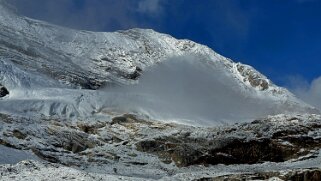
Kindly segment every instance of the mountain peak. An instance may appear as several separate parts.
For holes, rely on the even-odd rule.
[[[16,15],[12,12],[1,11],[0,33],[0,83],[6,87],[10,93],[8,100],[12,98],[17,99],[28,97],[39,89],[45,98],[52,100],[46,104],[50,107],[59,103],[58,109],[48,109],[42,104],[41,99],[29,101],[22,110],[32,107],[39,112],[45,115],[67,115],[62,107],[70,107],[69,115],[91,116],[91,112],[104,109],[102,101],[92,97],[92,93],[78,89],[87,89],[91,90],[104,89],[111,89],[116,86],[127,86],[148,84],[166,91],[177,92],[160,82],[176,80],[179,84],[173,83],[173,87],[178,86],[190,85],[187,90],[179,87],[186,97],[180,97],[179,101],[196,97],[203,100],[206,95],[208,105],[203,105],[204,101],[184,102],[184,105],[192,105],[198,109],[200,114],[206,114],[200,107],[204,106],[217,110],[205,112],[211,116],[199,115],[199,117],[208,117],[217,115],[226,115],[227,104],[233,107],[229,111],[241,112],[237,105],[242,106],[228,97],[225,101],[221,99],[228,93],[237,100],[247,101],[248,105],[243,105],[245,113],[249,108],[260,107],[261,111],[257,111],[254,115],[267,114],[276,114],[286,112],[317,112],[314,108],[297,99],[294,95],[285,89],[275,85],[266,77],[250,66],[235,62],[217,53],[208,47],[186,39],[180,40],[166,34],[159,33],[150,29],[135,29],[113,32],[101,32],[79,31]],[[72,99],[62,104],[51,95],[62,96],[55,94],[58,88],[66,94],[71,94]],[[148,114],[154,114],[152,110],[146,107],[149,103],[142,101],[140,105],[131,105]],[[138,94],[147,96],[159,91],[147,92],[143,88]],[[160,93],[154,97],[150,97],[151,100],[161,95],[165,97],[164,100],[171,96]],[[193,84],[198,86],[201,91],[196,92],[191,88]],[[10,9],[4,0],[2,2],[4,9]],[[123,107],[126,112],[138,111]],[[154,81],[149,81],[146,76],[154,77]],[[236,119],[235,114],[225,117]],[[184,71],[179,67],[185,67],[191,71]],[[139,102],[134,96],[127,98]],[[205,80],[209,81],[203,84],[197,83]],[[217,116],[215,117],[223,120],[224,116]],[[83,95],[92,100],[84,100]],[[170,112],[175,109],[164,108]],[[86,107],[77,110],[80,105]],[[182,110],[191,110],[183,106]],[[171,118],[167,116],[175,113],[160,116]],[[116,100],[119,104],[123,100]],[[110,102],[109,98],[103,101]],[[174,74],[172,70],[180,73]],[[185,114],[182,118],[186,118]]]

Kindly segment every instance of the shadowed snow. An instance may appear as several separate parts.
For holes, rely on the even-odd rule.
[[[21,161],[26,160],[39,160],[36,156],[29,152],[25,151],[18,150],[11,148],[0,145],[0,164],[15,164]]]

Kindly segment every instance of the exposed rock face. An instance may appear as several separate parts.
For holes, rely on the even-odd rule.
[[[254,69],[249,66],[240,64],[237,64],[237,69],[240,74],[243,78],[244,83],[245,82],[248,82],[250,85],[263,91],[268,89],[270,84],[271,84],[270,81],[261,74],[255,71],[252,70]]]
[[[305,169],[306,170],[301,170],[285,171],[285,173],[277,172],[268,172],[252,174],[239,174],[229,175],[212,178],[204,178],[196,179],[193,181],[222,181],[231,180],[235,181],[254,180],[260,180],[287,181],[291,180],[292,181],[320,181],[321,179],[321,169],[313,169],[309,170]]]
[[[248,179],[252,178],[265,179],[276,177],[283,179],[298,178],[318,178],[318,171],[313,170],[293,173],[282,177],[276,171],[264,172],[257,172],[247,174],[238,173],[213,176],[208,176],[209,173],[217,173],[214,169],[222,168],[221,172],[229,168],[245,168],[244,173],[252,172],[253,168],[261,168],[261,170],[268,170],[272,168],[287,169],[291,168],[291,163],[319,163],[320,157],[319,152],[321,148],[321,116],[314,115],[292,116],[281,115],[237,125],[215,128],[206,128],[164,123],[141,118],[130,114],[116,116],[110,120],[94,122],[78,121],[73,121],[54,119],[33,120],[0,114],[0,144],[21,150],[30,150],[42,160],[83,169],[95,168],[105,174],[136,175],[143,175],[143,177],[158,178],[168,177],[168,180],[175,180],[173,176],[177,175],[178,178],[189,178],[188,174],[208,170],[207,174],[196,175],[191,178],[203,180],[214,180],[227,178],[236,179]],[[316,165],[301,164],[303,169],[313,167]],[[274,167],[268,166],[273,163]],[[159,174],[155,177],[155,172]]]
[[[276,127],[277,124],[268,119],[267,120],[255,121],[250,124],[245,124],[238,127],[228,129],[218,132],[209,134],[210,138],[205,139],[201,137],[191,137],[192,132],[188,132],[184,134],[159,137],[149,140],[140,141],[136,145],[138,150],[155,154],[165,161],[173,160],[177,166],[184,167],[192,165],[241,164],[249,164],[262,163],[267,161],[274,162],[283,162],[292,159],[296,159],[309,153],[314,150],[321,148],[321,139],[310,135],[311,132],[320,130],[321,123],[317,121],[315,124],[299,126],[290,122],[295,121],[300,121],[294,117],[286,121],[286,126]],[[250,137],[238,137],[242,132]]]
[[[0,97],[3,97],[9,94],[9,92],[5,87],[0,84]]]
[[[18,130],[13,130],[12,132],[13,136],[19,139],[24,139],[28,136],[26,134],[21,132]]]

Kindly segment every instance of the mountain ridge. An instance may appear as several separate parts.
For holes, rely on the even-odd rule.
[[[220,55],[208,47],[186,39],[178,40],[169,35],[158,33],[150,29],[132,29],[113,32],[92,32],[75,30],[54,25],[41,21],[32,19],[18,15],[15,11],[9,9],[3,4],[7,1],[0,1],[0,16],[0,66],[0,83],[13,93],[17,89],[26,89],[57,88],[99,89],[103,86],[118,85],[129,85],[138,83],[141,75],[153,67],[173,57],[193,55],[203,64],[213,68],[214,73],[217,69],[239,85],[238,91],[243,92],[249,96],[267,97],[272,100],[304,112],[318,113],[318,110],[298,99],[291,93],[285,89],[277,86],[266,77],[250,66],[239,63],[235,63],[231,60]]]

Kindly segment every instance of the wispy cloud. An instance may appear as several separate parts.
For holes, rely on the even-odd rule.
[[[314,106],[320,110],[321,110],[321,77],[315,79],[310,83],[306,80],[300,76],[293,76],[289,78],[289,83],[288,88],[298,97],[304,101]]]
[[[25,0],[12,0],[9,2],[15,5],[21,14],[34,18],[44,20],[56,24],[73,28],[97,31],[112,31],[122,29],[127,29],[137,27],[142,27],[146,23],[138,19],[139,14],[156,18],[156,16],[160,15],[163,9],[159,0],[139,0],[135,1],[121,0],[77,0],[31,0],[33,1]]]
[[[158,15],[162,13],[163,7],[162,8],[161,1],[159,0],[142,0],[138,2],[138,4],[137,11],[145,14],[156,15]]]
[[[138,0],[134,1],[128,0],[38,0],[10,0],[18,9],[24,15],[56,24],[73,28],[96,31],[113,31],[121,29],[140,28],[151,28],[157,31],[170,33],[171,31],[184,32],[198,36],[199,32],[203,32],[201,36],[208,35],[209,41],[214,42],[219,47],[230,46],[230,43],[223,42],[222,39],[226,39],[230,42],[234,42],[233,46],[241,47],[241,44],[236,42],[242,42],[247,39],[249,31],[250,23],[249,15],[237,2],[229,1],[191,1],[177,0],[173,1],[165,0]]]

